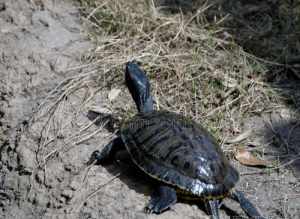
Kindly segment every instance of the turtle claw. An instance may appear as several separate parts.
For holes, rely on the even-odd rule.
[[[119,137],[114,139],[105,146],[104,147],[101,151],[97,150],[92,153],[89,160],[86,164],[89,165],[94,164],[94,163],[98,165],[100,164],[104,164],[113,160],[113,158],[117,151],[118,151],[121,149],[123,149],[124,144],[121,138]]]
[[[147,206],[144,208],[144,212],[147,214],[152,214],[153,213],[153,209],[149,208],[149,206]]]
[[[159,202],[155,203],[151,202],[144,208],[145,213],[148,214],[158,214],[162,213],[165,209],[162,209],[162,205],[161,207]]]
[[[100,162],[98,161],[101,160],[101,153],[97,150],[93,152],[89,160],[86,164],[87,166],[91,165],[96,162]]]
[[[166,206],[166,204],[162,202],[163,201],[158,199],[156,200],[151,200],[149,204],[144,208],[145,213],[148,214],[159,214],[163,212],[169,208],[171,204],[172,203],[168,203]]]
[[[153,214],[151,213],[159,214],[170,208],[172,205],[176,203],[177,199],[176,192],[173,188],[166,186],[159,186],[159,187],[155,189],[148,204],[145,208],[145,212],[148,214]]]

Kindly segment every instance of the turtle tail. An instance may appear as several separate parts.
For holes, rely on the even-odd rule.
[[[153,106],[153,99],[150,93],[150,84],[148,79],[146,75],[143,70],[141,70],[137,64],[133,61],[126,63],[125,77],[125,81],[128,88],[136,104],[138,111],[144,113],[153,111],[154,107]]]

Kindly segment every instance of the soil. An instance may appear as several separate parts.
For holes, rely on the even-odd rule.
[[[179,202],[168,211],[160,215],[147,215],[142,211],[149,198],[152,187],[147,177],[135,174],[121,160],[105,167],[94,165],[87,168],[85,164],[93,150],[102,148],[115,135],[100,125],[93,124],[88,116],[89,109],[94,106],[104,106],[123,103],[110,102],[107,97],[108,91],[104,90],[86,105],[85,96],[94,91],[88,83],[69,97],[65,97],[69,90],[58,91],[61,84],[71,80],[76,84],[76,78],[86,73],[81,66],[86,63],[82,58],[88,54],[93,45],[85,36],[78,7],[73,1],[35,0],[28,1],[20,0],[10,1],[0,0],[0,121],[0,218],[121,218],[210,218],[195,202],[189,203]],[[255,130],[245,144],[252,145],[269,145],[263,158],[272,160],[280,153],[279,168],[268,170],[242,166],[232,159],[232,163],[241,171],[241,180],[237,185],[267,218],[300,218],[300,185],[299,181],[300,163],[299,159],[300,127],[294,114],[287,110],[272,112],[270,116],[247,118],[244,122],[244,130]],[[224,204],[239,214],[245,216],[237,204],[226,199]],[[221,218],[230,218],[230,211],[221,210]],[[53,96],[62,98],[60,102],[53,102]],[[132,104],[127,98],[126,102]]]

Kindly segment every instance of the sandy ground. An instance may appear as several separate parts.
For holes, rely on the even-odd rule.
[[[76,78],[85,73],[81,67],[76,67],[85,63],[81,59],[93,46],[85,37],[83,28],[80,23],[80,13],[72,1],[33,0],[29,1],[20,0],[10,1],[1,0],[0,5],[0,153],[0,218],[134,218],[171,218],[175,219],[188,218],[209,218],[195,203],[177,203],[171,210],[159,215],[145,215],[143,208],[148,200],[151,187],[146,177],[134,174],[120,162],[105,167],[97,166],[86,167],[85,163],[93,151],[102,147],[113,137],[113,133],[92,123],[87,115],[90,107],[95,106],[100,107],[112,104],[133,104],[128,100],[115,100],[121,103],[111,103],[107,97],[108,91],[104,90],[91,101],[93,104],[84,104],[85,95],[94,90],[87,84],[67,98],[65,94],[72,89],[59,91],[59,84],[70,77],[76,85]],[[298,161],[290,162],[294,158],[299,158],[300,128],[296,118],[288,109],[284,111],[274,112],[270,116],[249,118],[245,120],[243,130],[256,130],[249,139],[247,144],[270,144],[269,151],[266,152],[266,158],[270,159],[287,149],[293,153],[278,162],[282,164],[281,168],[262,173],[260,169],[241,166],[236,161],[231,160],[241,173],[241,180],[237,187],[244,192],[267,218],[300,218],[299,179],[300,166]],[[243,216],[241,209],[232,201],[225,201],[226,205]],[[289,138],[286,148],[274,144],[274,135],[278,141]],[[228,211],[221,210],[221,218],[230,218]],[[53,96],[61,98],[59,103],[53,103]],[[285,131],[293,127],[293,134]],[[284,165],[287,161],[291,165]]]

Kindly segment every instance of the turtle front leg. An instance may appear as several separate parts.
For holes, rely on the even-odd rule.
[[[102,164],[106,162],[112,161],[114,156],[115,155],[117,151],[124,149],[124,144],[121,138],[122,137],[118,137],[114,139],[102,149],[102,151],[97,150],[93,152],[88,162],[87,161],[87,165],[90,165],[96,161],[96,164]]]
[[[253,204],[247,199],[241,191],[235,190],[230,192],[230,198],[238,202],[243,210],[250,218],[257,219],[265,219],[264,217],[260,215],[260,214]]]
[[[155,189],[151,196],[151,197],[150,201],[145,208],[145,212],[151,214],[149,213],[154,213],[159,214],[166,210],[177,202],[177,197],[175,189],[165,185],[161,185]]]

